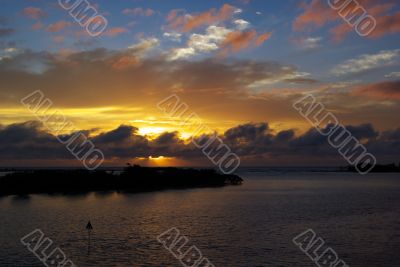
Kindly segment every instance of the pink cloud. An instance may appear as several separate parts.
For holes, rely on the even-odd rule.
[[[362,8],[364,8],[368,15],[370,15],[377,21],[376,28],[366,37],[371,38],[379,38],[386,35],[400,32],[400,12],[395,13],[391,12],[395,6],[394,1],[390,1],[387,3],[380,3],[379,1],[367,0],[350,1],[342,10],[334,10],[328,5],[326,1],[317,0],[313,0],[310,2],[303,2],[300,6],[304,11],[293,21],[293,30],[300,32],[305,31],[311,31],[325,26],[331,23],[335,23],[330,30],[333,40],[338,42],[343,40],[350,33],[355,30],[352,26],[347,23],[341,16],[352,10],[357,8],[357,3],[359,3]]]
[[[40,22],[35,23],[33,26],[32,24],[32,29],[35,30],[39,30],[43,28],[44,26],[45,25]]]
[[[115,28],[111,28],[104,32],[104,35],[113,37],[119,35],[128,31],[126,28],[120,27],[113,27]]]
[[[48,26],[47,29],[48,32],[58,32],[62,30],[71,25],[71,23],[66,21],[59,21],[55,23]]]
[[[371,98],[381,100],[391,100],[400,101],[400,81],[391,81],[387,82],[383,82],[372,84],[367,85],[356,88],[353,93],[355,95],[361,96],[365,96]]]
[[[252,46],[256,47],[261,45],[271,37],[272,33],[268,32],[260,35],[254,30],[249,31],[238,31],[230,32],[222,43],[222,50],[221,55],[225,55],[231,52],[236,52],[247,49]]]
[[[218,10],[214,8],[208,11],[195,15],[188,16],[184,14],[182,15],[178,15],[180,11],[178,10],[172,10],[169,14],[167,18],[170,27],[177,30],[188,32],[199,27],[206,25],[210,25],[218,22],[225,21],[231,18],[238,9],[228,4],[225,4]]]
[[[52,38],[55,43],[63,43],[65,38],[64,36],[55,36]]]
[[[31,19],[33,19],[38,20],[47,16],[47,14],[39,8],[33,7],[28,7],[23,10],[22,14]]]

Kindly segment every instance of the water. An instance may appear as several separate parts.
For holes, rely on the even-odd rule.
[[[349,266],[400,266],[400,179],[398,174],[372,174],[364,177],[354,173],[282,172],[278,171],[270,172],[255,169],[240,174],[245,180],[243,186],[136,194],[93,194],[74,196],[58,196],[36,195],[25,198],[17,197],[0,198],[0,266],[45,266],[19,242],[21,237],[39,228],[78,266],[183,266],[155,239],[158,235],[172,227],[178,228],[189,240],[190,245],[195,245],[216,266],[242,267],[271,266],[317,266],[291,242],[294,237],[310,227],[325,240]],[[94,229],[89,255],[85,225],[90,218]]]

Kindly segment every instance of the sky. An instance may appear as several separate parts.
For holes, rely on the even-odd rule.
[[[52,102],[52,109],[62,112],[73,125],[59,133],[68,135],[75,131],[84,131],[105,154],[105,165],[114,166],[129,162],[152,166],[192,166],[211,164],[190,142],[193,133],[182,127],[181,118],[168,116],[157,108],[157,103],[174,93],[211,129],[217,133],[232,150],[239,155],[244,166],[347,165],[340,156],[292,106],[296,100],[310,93],[330,111],[376,156],[379,162],[399,162],[400,140],[400,6],[397,0],[357,0],[361,8],[376,21],[376,27],[365,37],[357,33],[357,27],[349,24],[343,17],[347,11],[332,8],[328,2],[340,3],[345,1],[306,0],[302,1],[242,0],[230,1],[92,0],[88,1],[97,13],[105,18],[107,25],[98,36],[92,36],[74,17],[73,11],[63,8],[78,1],[12,0],[0,0],[0,145],[0,166],[59,166],[79,164],[57,140],[55,133],[49,132],[33,113],[21,104],[21,99],[38,89]],[[358,18],[355,13],[352,22]]]

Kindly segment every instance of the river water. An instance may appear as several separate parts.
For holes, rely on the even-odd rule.
[[[180,262],[157,241],[157,236],[175,226],[181,234],[189,239],[189,245],[194,245],[216,266],[242,267],[271,266],[317,266],[311,259],[292,243],[292,238],[310,228],[350,266],[400,266],[400,174],[371,174],[364,176],[354,173],[278,171],[274,172],[255,169],[242,171],[240,175],[246,180],[242,186],[183,190],[174,190],[136,194],[99,193],[71,196],[50,195],[13,196],[0,198],[0,266],[46,266],[20,242],[21,238],[38,228],[78,266],[182,266]],[[89,219],[94,227],[91,237],[91,243],[88,249],[88,236],[85,227]]]

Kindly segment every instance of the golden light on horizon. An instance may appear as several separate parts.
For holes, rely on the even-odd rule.
[[[169,128],[165,127],[160,127],[146,126],[148,127],[143,127],[139,128],[139,134],[144,136],[155,137],[161,134],[170,130]]]
[[[163,156],[155,157],[149,156],[149,160],[159,161],[164,160],[165,157]]]
[[[136,158],[136,160],[135,161],[140,165],[156,167],[172,166],[176,166],[185,165],[185,163],[181,161],[174,157],[158,156],[148,156],[150,157],[142,158]]]

